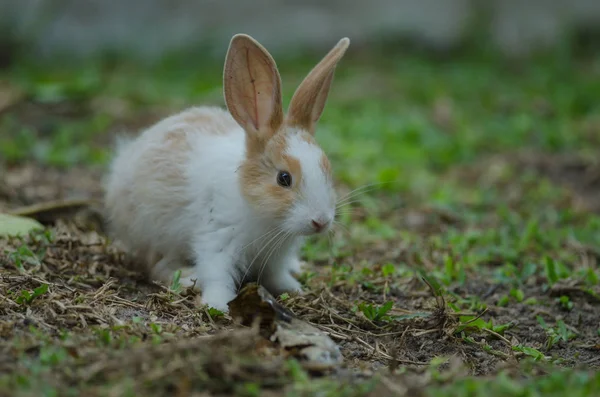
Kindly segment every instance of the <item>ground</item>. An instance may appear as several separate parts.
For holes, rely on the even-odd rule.
[[[102,199],[101,183],[115,134],[136,132],[168,114],[193,104],[222,104],[220,61],[175,56],[155,66],[106,60],[84,65],[36,65],[26,61],[0,71],[0,213],[55,200],[85,199],[84,209],[38,213],[48,228],[23,238],[0,237],[0,396],[127,395],[241,395],[560,396],[588,396],[600,389],[600,155],[600,57],[557,52],[526,63],[506,62],[479,50],[440,58],[394,48],[383,60],[374,50],[359,48],[342,61],[317,136],[332,162],[340,195],[350,194],[340,210],[335,234],[310,241],[303,251],[305,295],[277,297],[293,314],[331,335],[345,358],[341,369],[321,373],[306,370],[299,361],[225,315],[196,305],[195,293],[148,280],[105,234],[96,209]],[[316,58],[304,56],[280,62],[286,101]]]

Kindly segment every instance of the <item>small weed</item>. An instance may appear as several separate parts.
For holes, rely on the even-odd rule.
[[[175,293],[179,293],[181,291],[182,287],[180,283],[181,271],[181,269],[177,269],[174,273],[172,281],[169,289]]]
[[[150,327],[152,331],[155,335],[161,335],[162,331],[162,327],[160,324],[154,323],[150,323]]]
[[[517,345],[512,347],[513,351],[521,352],[522,353],[530,357],[535,361],[545,361],[546,357],[543,353],[538,350],[533,348],[520,345]]]
[[[388,263],[384,265],[381,270],[384,277],[388,277],[394,275],[396,271],[396,267],[392,264],[390,263]]]
[[[49,284],[42,284],[31,292],[27,290],[22,290],[19,296],[14,300],[19,304],[24,305],[28,305],[32,303],[34,299],[47,293],[49,288]]]
[[[411,320],[419,318],[428,318],[432,316],[432,314],[428,312],[417,312],[415,313],[405,314],[397,316],[394,316],[393,319],[395,321],[400,321]]]
[[[513,288],[510,292],[510,296],[514,298],[516,301],[520,303],[521,302],[524,300],[524,293],[521,289]]]
[[[95,331],[96,336],[100,345],[105,346],[110,346],[112,343],[113,339],[112,334],[110,329],[106,328],[96,328]]]
[[[47,345],[49,346],[44,346],[40,349],[39,356],[40,363],[43,365],[52,366],[58,365],[65,360],[68,356],[68,352],[63,347],[57,346]]]
[[[279,298],[282,302],[288,300],[290,297],[289,293],[284,293],[280,295]]]
[[[508,306],[508,305],[510,302],[510,297],[509,295],[505,295],[501,297],[496,304],[497,306],[504,307]]]
[[[215,319],[223,317],[225,314],[221,311],[215,308],[211,307],[209,307],[207,311],[209,316],[213,319]]]
[[[519,288],[512,288],[509,292],[509,293],[510,294],[502,296],[499,300],[498,299],[497,306],[504,307],[508,306],[511,301],[515,301],[518,303],[524,302],[523,301],[525,297],[523,290]]]
[[[455,260],[451,255],[446,255],[444,259],[444,275],[443,280],[446,285],[448,285],[453,282],[457,282],[461,285],[464,284],[466,277],[465,269],[462,263]]]
[[[441,297],[444,291],[441,285],[438,281],[437,278],[430,276],[422,269],[421,268],[418,272],[418,273],[426,285],[431,289],[433,294],[437,297]]]
[[[566,325],[563,320],[557,321],[556,326],[552,327],[548,326],[541,316],[537,316],[537,320],[540,325],[545,331],[547,335],[547,340],[545,346],[546,350],[550,350],[554,345],[560,342],[567,342],[576,337],[578,335],[571,331]]]
[[[545,257],[545,263],[546,277],[549,285],[551,286],[555,284],[559,279],[563,279],[569,277],[571,272],[562,262],[556,261],[549,257]]]
[[[588,268],[585,272],[583,278],[584,281],[589,285],[590,285],[594,286],[599,284],[599,277],[597,271],[592,268]]]
[[[131,318],[132,322],[132,323],[137,324],[142,324],[143,322],[143,318],[142,318],[138,316],[135,316]]]
[[[249,382],[236,386],[236,391],[235,395],[237,396],[248,397],[259,397],[261,394],[261,389],[260,384],[253,382]]]
[[[382,305],[378,307],[371,304],[361,303],[358,305],[358,309],[364,314],[366,318],[374,322],[385,321],[389,321],[392,319],[386,314],[391,310],[393,306],[393,301],[389,301]]]
[[[531,306],[540,304],[539,300],[538,299],[534,297],[529,297],[531,298],[527,298],[523,303]]]
[[[286,361],[286,366],[290,376],[295,382],[300,383],[305,383],[309,381],[308,374],[304,370],[299,362],[294,359]]]
[[[161,325],[156,323],[150,323],[149,325],[152,332],[152,340],[153,344],[160,344],[163,340],[162,336],[163,332],[163,329]]]
[[[515,325],[512,323],[501,324],[495,326],[492,319],[486,321],[480,317],[472,316],[460,316],[459,319],[460,324],[457,328],[455,333],[467,332],[465,333],[475,332],[479,332],[483,329],[488,329],[502,335],[504,332]]]
[[[336,282],[344,280],[349,280],[353,274],[351,266],[347,265],[340,265],[334,264],[331,269],[331,274],[329,284],[331,286],[335,284]]]
[[[310,272],[304,272],[299,275],[298,279],[301,284],[305,285],[312,279],[317,276],[317,273],[316,272],[312,272],[308,271]]]
[[[20,246],[15,250],[8,255],[17,269],[22,272],[26,272],[25,264],[40,266],[41,262],[41,258],[32,251],[27,245],[24,244]]]
[[[460,312],[464,310],[471,312],[482,312],[488,308],[487,304],[478,296],[474,296],[462,297],[458,294],[451,292],[448,293],[455,299],[454,302],[447,302],[448,306],[452,308],[456,312]]]
[[[564,295],[560,297],[555,299],[555,300],[563,310],[567,311],[571,311],[573,308],[573,303],[568,296]]]

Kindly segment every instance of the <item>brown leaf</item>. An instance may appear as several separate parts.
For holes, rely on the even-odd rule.
[[[288,321],[294,316],[290,311],[278,303],[274,297],[263,287],[253,283],[245,285],[233,301],[229,302],[230,316],[246,326],[252,326],[258,319],[261,331],[266,330],[268,335],[275,331],[275,320],[279,319],[284,321]]]
[[[100,210],[100,203],[96,201],[83,199],[74,199],[70,200],[59,200],[46,202],[18,208],[11,210],[9,214],[28,217],[34,219],[43,224],[50,224],[55,223],[58,219],[67,220],[74,220],[82,226],[90,226],[90,228],[98,230],[103,230],[103,225],[102,216]]]
[[[317,328],[299,319],[285,307],[278,303],[274,297],[264,288],[255,284],[248,284],[243,288],[235,299],[229,303],[230,315],[248,327],[258,321],[262,335],[277,345],[288,354],[298,359],[305,368],[314,371],[323,371],[335,368],[343,362],[343,357],[338,347],[329,336]]]

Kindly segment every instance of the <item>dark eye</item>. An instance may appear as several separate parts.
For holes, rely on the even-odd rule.
[[[290,173],[286,171],[280,171],[277,176],[277,182],[280,186],[285,187],[290,187],[292,183],[292,177]]]

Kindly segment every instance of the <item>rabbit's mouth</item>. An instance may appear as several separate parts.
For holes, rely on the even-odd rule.
[[[311,219],[302,229],[299,234],[306,236],[311,236],[315,235],[326,234],[331,228],[333,221],[329,219]]]

